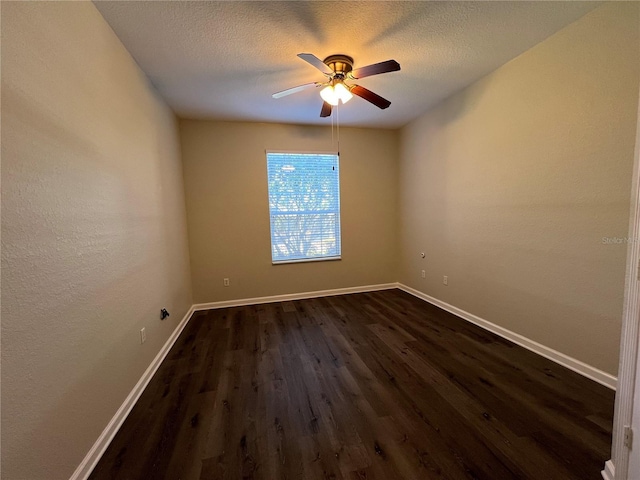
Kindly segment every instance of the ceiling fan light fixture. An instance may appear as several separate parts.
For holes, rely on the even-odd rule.
[[[336,96],[341,100],[343,104],[347,103],[353,96],[349,89],[342,83],[337,83],[334,87],[334,91]]]
[[[337,106],[340,99],[336,92],[336,91],[332,85],[325,86],[325,88],[321,90],[320,95],[323,100],[329,104],[333,106]]]
[[[337,82],[333,85],[329,85],[322,89],[320,93],[321,98],[331,105],[336,107],[341,100],[343,104],[348,102],[353,96],[348,87],[341,82]]]

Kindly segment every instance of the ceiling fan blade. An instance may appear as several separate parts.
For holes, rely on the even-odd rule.
[[[351,93],[360,97],[366,100],[375,105],[381,109],[385,109],[389,107],[391,102],[386,99],[363,87],[354,84],[351,88]]]
[[[354,70],[349,73],[349,77],[356,79],[360,79],[369,76],[391,72],[400,70],[400,65],[397,61],[393,60],[389,60],[374,64],[359,68]]]
[[[325,118],[323,117],[328,117],[331,115],[332,111],[332,107],[329,103],[325,102],[323,102],[323,105],[321,110],[320,117]]]
[[[331,75],[334,73],[329,66],[324,63],[324,62],[314,55],[309,53],[301,53],[296,55],[310,64],[319,70],[326,75]]]
[[[317,87],[321,85],[320,83],[316,82],[312,82],[287,89],[273,94],[272,97],[277,99],[288,95],[296,93],[311,87]]]

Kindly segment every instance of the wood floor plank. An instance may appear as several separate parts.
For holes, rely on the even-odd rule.
[[[506,340],[398,290],[374,292],[195,312],[91,475],[91,480],[120,479],[214,480],[219,479],[290,480],[515,479],[583,480],[596,479],[610,451],[614,394],[610,390]]]

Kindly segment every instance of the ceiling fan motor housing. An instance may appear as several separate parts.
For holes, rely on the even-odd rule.
[[[323,61],[334,73],[336,77],[344,79],[348,73],[352,71],[353,67],[353,61],[352,57],[346,55],[340,54],[334,54],[336,55],[331,55],[325,58]]]

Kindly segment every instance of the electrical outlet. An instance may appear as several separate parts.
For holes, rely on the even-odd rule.
[[[143,327],[140,331],[140,343],[143,344],[145,343],[146,339],[146,329]]]
[[[448,276],[444,275],[446,276],[443,276],[443,283],[444,285],[448,285]]]
[[[225,287],[229,287],[230,285],[230,279],[228,278],[224,278],[223,280],[223,284]]]
[[[426,277],[426,272],[423,268],[423,270],[421,270],[421,276],[424,280]]]

